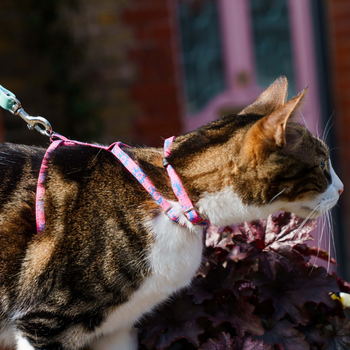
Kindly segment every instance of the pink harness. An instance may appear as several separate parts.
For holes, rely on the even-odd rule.
[[[51,136],[51,144],[48,148],[44,156],[40,170],[37,187],[36,202],[36,216],[37,232],[40,233],[44,230],[45,226],[44,198],[45,190],[44,184],[48,167],[49,158],[54,150],[59,146],[63,145],[67,146],[82,145],[103,149],[112,153],[141,184],[150,194],[172,221],[180,224],[180,219],[171,205],[159,192],[147,176],[141,169],[119,146],[130,147],[118,141],[107,147],[70,140],[56,133]],[[171,181],[172,188],[183,210],[183,214],[189,222],[195,225],[205,226],[209,224],[208,220],[202,218],[196,210],[187,194],[179,177],[171,165],[166,161],[166,157],[171,154],[171,145],[175,138],[174,136],[165,140],[164,147],[164,156],[163,163],[166,168]],[[182,226],[187,226],[182,224]]]

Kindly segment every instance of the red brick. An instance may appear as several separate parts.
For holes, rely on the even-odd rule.
[[[350,3],[348,0],[344,0],[336,3],[333,1],[333,5],[331,8],[331,16],[333,20],[336,20],[344,18],[349,18],[350,16]]]
[[[143,107],[143,111],[149,115],[153,117],[159,114],[162,115],[166,115],[169,113],[176,115],[180,112],[178,102],[176,98],[171,99],[173,100],[165,101],[161,100],[162,102],[160,103],[148,104]]]
[[[151,116],[153,117],[144,118],[137,120],[134,127],[134,132],[137,138],[141,140],[148,145],[159,147],[163,147],[164,138],[169,136],[176,135],[180,132],[181,128],[181,124],[178,118],[178,115],[174,113],[169,112],[165,114],[155,115]]]
[[[133,132],[135,136],[140,142],[153,146],[162,146],[162,137],[170,136],[181,132],[180,107],[177,96],[178,92],[174,54],[172,44],[172,38],[175,34],[169,23],[170,14],[167,2],[163,0],[133,0],[123,16],[124,21],[128,23],[134,31],[137,41],[135,48],[129,52],[129,57],[137,71],[137,79],[130,92],[130,97],[138,107],[140,114],[134,125]]]
[[[172,34],[170,27],[171,26],[162,23],[158,25],[158,26],[153,24],[152,26],[145,26],[137,30],[136,33],[137,38],[141,40],[149,39],[153,39],[157,41],[164,41],[165,39],[165,43],[167,43]]]
[[[344,54],[336,56],[335,57],[336,68],[338,71],[345,72],[349,72],[350,68],[350,58],[348,55]]]
[[[178,119],[177,115],[168,113],[157,116],[153,116],[148,118],[143,118],[136,121],[134,128],[134,133],[137,139],[138,139],[143,143],[156,147],[163,147],[164,138],[169,136],[176,135],[181,131],[181,125]]]
[[[147,101],[151,98],[160,94],[163,96],[171,96],[176,95],[176,85],[173,83],[167,84],[162,83],[158,84],[140,84],[134,87],[132,92],[132,96],[140,100],[144,100]]]
[[[129,11],[124,12],[123,16],[122,17],[125,22],[132,23],[143,23],[170,17],[169,16],[169,13],[167,7],[163,6],[165,7],[151,8],[147,8],[139,10]]]
[[[338,42],[337,45],[335,52],[336,56],[339,57],[343,57],[350,58],[350,46],[345,46],[340,42]]]
[[[139,67],[139,78],[141,78],[143,82],[148,84],[155,83],[157,84],[161,83],[165,83],[169,84],[174,82],[174,76],[175,74],[172,60],[166,59],[162,59],[158,57],[154,58],[149,56]]]

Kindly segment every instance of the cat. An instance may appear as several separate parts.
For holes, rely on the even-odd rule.
[[[51,155],[47,172],[44,201],[46,224],[43,233],[37,234],[35,215],[35,202],[38,173],[46,150],[40,148],[9,144],[1,144],[0,157],[0,344],[22,350],[74,350],[88,348],[92,350],[137,350],[137,332],[133,325],[144,315],[177,291],[189,285],[201,263],[202,247],[202,227],[191,223],[186,219],[170,185],[168,174],[163,165],[163,150],[154,148],[122,148],[139,165],[180,216],[180,224],[172,222],[140,184],[109,151],[82,145],[58,147]],[[237,115],[229,115],[175,138],[166,161],[173,166],[198,212],[213,224],[222,226],[262,218],[281,210],[293,212],[304,218],[316,218],[335,206],[344,186],[333,170],[326,145],[296,121],[296,114],[306,89],[286,103],[287,83],[286,77],[280,77],[254,102]]]

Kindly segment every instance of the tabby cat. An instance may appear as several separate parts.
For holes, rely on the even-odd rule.
[[[137,350],[137,333],[134,325],[141,317],[178,290],[189,285],[201,262],[202,246],[202,227],[190,224],[183,215],[180,220],[185,227],[172,222],[140,184],[110,152],[89,146],[59,147],[52,153],[45,182],[45,204],[46,228],[41,234],[37,234],[35,218],[35,202],[38,173],[45,151],[41,148],[2,143],[0,151],[0,333],[0,344],[22,350],[73,350],[89,348],[93,350]],[[279,210],[290,211],[302,217],[318,217],[334,206],[343,190],[343,185],[333,170],[326,145],[295,121],[295,115],[306,89],[286,103],[287,83],[286,77],[280,77],[253,103],[237,115],[229,115],[189,133],[177,137],[172,145],[172,152],[167,158],[181,179],[188,194],[197,210],[214,225],[226,225],[263,218]],[[130,148],[124,147],[124,151],[140,166],[157,188],[180,215],[181,209],[171,188],[169,178],[163,164],[163,150],[154,148]]]

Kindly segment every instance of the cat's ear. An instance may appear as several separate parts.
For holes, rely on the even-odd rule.
[[[286,142],[286,136],[285,132],[286,130],[287,122],[292,120],[293,116],[293,113],[300,104],[308,88],[305,89],[281,107],[270,114],[264,117],[254,124],[252,128],[252,136],[261,139],[256,141],[265,142],[273,143],[279,147],[285,146]]]
[[[265,116],[270,114],[284,105],[286,100],[288,83],[285,76],[281,76],[268,88],[262,93],[256,101],[247,107],[238,114],[241,115],[246,115],[251,114]]]

